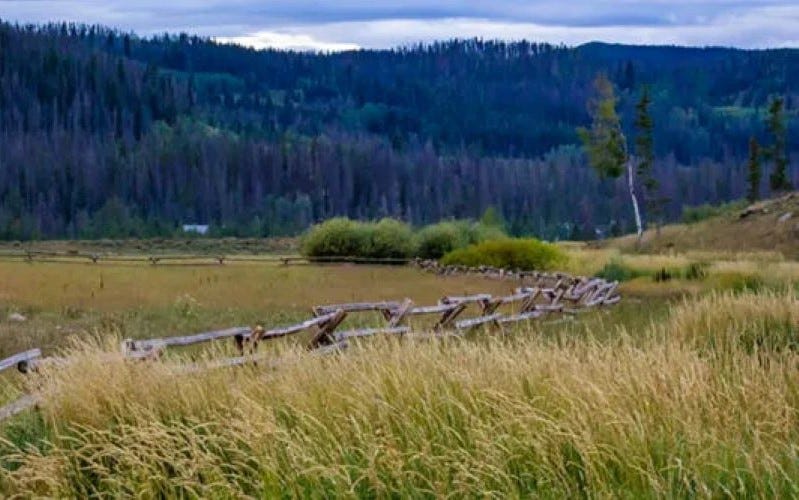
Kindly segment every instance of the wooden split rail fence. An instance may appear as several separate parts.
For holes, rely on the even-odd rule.
[[[170,347],[186,346],[224,339],[232,339],[239,352],[239,356],[186,367],[188,373],[217,367],[236,366],[267,359],[266,355],[257,355],[256,350],[261,342],[284,337],[302,332],[311,332],[308,347],[314,354],[328,354],[346,348],[350,340],[378,335],[387,335],[413,338],[458,337],[479,326],[502,328],[506,325],[538,319],[551,314],[575,315],[602,306],[619,303],[618,282],[610,282],[597,278],[575,278],[560,274],[540,274],[535,276],[532,284],[516,288],[510,295],[496,297],[489,294],[444,297],[436,305],[416,306],[412,300],[351,303],[320,305],[312,308],[313,317],[300,323],[269,329],[259,325],[252,328],[244,326],[189,335],[140,340],[129,339],[122,342],[121,351],[128,360],[156,360]],[[69,363],[67,358],[53,357],[43,358],[40,349],[32,349],[0,361],[0,372],[13,368],[23,373],[34,373],[40,365]],[[386,322],[384,326],[336,331],[350,313],[376,312],[382,315]],[[0,422],[38,403],[36,396],[25,396],[11,404],[0,408]],[[414,335],[406,322],[414,316],[431,316],[435,318],[431,333]],[[479,316],[458,319],[471,305],[478,308]],[[506,314],[497,311],[505,305],[514,305],[513,312]]]
[[[270,255],[262,256],[242,253],[238,254],[138,254],[93,253],[70,251],[54,251],[26,250],[17,251],[0,251],[0,259],[6,259],[15,261],[40,262],[81,262],[97,264],[102,263],[133,263],[159,265],[179,264],[186,265],[223,265],[227,263],[270,263],[287,265],[291,264],[326,263],[354,263],[365,264],[398,265],[411,263],[416,261],[406,258],[385,258],[330,256],[309,257],[293,255],[289,256]]]

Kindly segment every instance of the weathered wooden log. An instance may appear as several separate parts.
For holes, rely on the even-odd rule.
[[[533,311],[529,312],[512,315],[502,317],[497,320],[497,323],[501,325],[535,319],[542,317],[545,313],[542,311]]]
[[[388,321],[389,321],[388,325],[391,327],[395,327],[399,325],[404,319],[412,308],[413,304],[413,300],[406,298],[403,302],[398,309],[392,311],[389,315]]]
[[[264,331],[256,341],[273,339],[282,337],[297,333],[326,322],[336,317],[336,312],[332,312],[305,321],[301,323],[279,328],[276,328]]]
[[[15,367],[22,373],[27,373],[29,370],[30,363],[38,358],[40,358],[42,354],[40,349],[36,348],[15,355],[0,361],[0,372],[10,368]]]
[[[564,308],[564,304],[536,304],[534,310],[544,312],[550,313],[557,312],[562,312]]]
[[[466,319],[459,321],[455,323],[455,327],[459,330],[464,330],[472,328],[483,324],[490,323],[496,323],[503,315],[498,313],[490,315],[474,318]]]
[[[474,294],[476,295],[464,296],[447,296],[442,298],[439,302],[441,304],[457,304],[478,303],[482,301],[489,300],[493,297],[489,294]]]
[[[144,350],[132,351],[128,352],[125,357],[132,360],[155,360],[160,359],[166,348],[166,347],[162,345],[157,345],[155,344]]]
[[[467,303],[459,303],[457,304],[450,304],[453,308],[443,313],[438,322],[434,325],[433,330],[437,332],[446,329],[450,327],[456,319],[467,307]]]
[[[463,339],[463,332],[453,331],[438,331],[440,332],[420,333],[410,332],[402,337],[407,340],[424,340],[447,339],[454,339],[452,338]]]
[[[400,307],[400,303],[395,301],[383,301],[379,302],[369,302],[321,305],[313,307],[313,311],[314,315],[319,316],[340,310],[342,310],[348,313],[353,312],[378,311],[391,311]]]
[[[141,340],[132,340],[127,342],[128,352],[141,351],[145,351],[150,349],[155,346],[162,346],[166,347],[175,346],[184,346],[238,336],[242,337],[249,336],[252,331],[250,327],[236,327],[226,329],[206,332],[190,335]]]
[[[597,288],[591,298],[586,300],[585,305],[587,307],[594,307],[603,304],[606,299],[614,295],[616,290],[618,286],[618,282],[611,282],[613,283],[608,283]]]
[[[605,283],[605,281],[599,278],[594,278],[586,281],[582,283],[575,284],[571,294],[576,297],[581,297],[590,290]]]
[[[334,343],[335,341],[332,335],[333,331],[343,322],[347,315],[346,311],[342,309],[339,309],[328,319],[316,325],[316,330],[308,346],[311,349],[316,349],[320,347]]]
[[[409,332],[410,328],[406,326],[400,327],[383,327],[358,329],[339,332],[334,334],[334,339],[338,342],[349,339],[365,337],[383,334],[390,335],[403,335]]]
[[[15,401],[0,408],[0,422],[12,417],[38,404],[39,402],[39,397],[32,395],[25,395]]]
[[[527,298],[522,301],[522,305],[520,307],[520,313],[532,312],[535,308],[535,301],[539,296],[541,292],[541,288],[537,287],[520,287],[515,290],[515,294],[526,294]]]
[[[483,315],[489,315],[495,312],[500,306],[517,302],[522,302],[523,305],[537,292],[533,291],[525,292],[517,292],[509,296],[497,297],[484,301],[481,304]]]
[[[448,312],[458,308],[459,304],[454,303],[452,304],[440,304],[432,306],[424,306],[414,307],[409,310],[407,314],[409,316],[419,315],[434,314],[439,314]]]
[[[389,321],[389,326],[398,326],[406,317],[433,314],[441,314],[441,316],[432,329],[439,330],[447,327],[466,309],[467,305],[458,303],[444,304],[440,304],[432,306],[423,306],[413,307],[411,299],[406,299],[400,309],[393,311]]]

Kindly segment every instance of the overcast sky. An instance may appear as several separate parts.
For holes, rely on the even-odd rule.
[[[429,0],[348,0],[326,1],[294,0],[0,0],[0,19],[19,22],[76,21],[102,24],[145,35],[166,32],[186,32],[254,46],[319,50],[343,50],[355,48],[381,48],[439,39],[474,37],[542,41],[572,45],[596,40],[625,43],[735,46],[744,48],[799,47],[799,0],[771,0],[749,1],[727,0],[485,0],[481,1]]]

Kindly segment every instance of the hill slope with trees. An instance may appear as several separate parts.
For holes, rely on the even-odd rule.
[[[143,38],[94,26],[57,24],[40,27],[1,24],[0,29],[0,238],[160,236],[172,234],[181,222],[209,223],[216,235],[264,236],[296,234],[316,221],[340,215],[363,219],[393,216],[417,225],[449,217],[476,218],[490,205],[500,210],[512,234],[533,234],[547,238],[578,238],[633,229],[624,179],[603,179],[587,165],[576,130],[590,122],[587,105],[597,73],[606,73],[618,96],[618,111],[625,135],[635,141],[635,106],[645,85],[651,101],[654,164],[651,175],[656,178],[666,220],[678,217],[683,205],[739,199],[747,192],[749,137],[768,143],[766,115],[774,96],[784,97],[789,179],[798,184],[799,93],[789,83],[799,81],[799,50],[748,51],[716,48],[642,47],[594,44],[571,48],[541,44],[461,40],[390,50],[369,50],[329,54],[253,50],[186,35]],[[769,195],[769,171],[763,173],[763,195]]]

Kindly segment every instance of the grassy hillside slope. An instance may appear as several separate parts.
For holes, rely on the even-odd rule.
[[[747,207],[742,210],[732,209],[723,214],[690,224],[674,224],[663,227],[659,236],[654,229],[646,230],[640,251],[659,253],[673,251],[701,250],[738,252],[761,251],[771,251],[780,253],[787,258],[799,258],[799,192],[793,192],[778,198],[763,201]],[[623,250],[634,250],[636,246],[636,235],[630,235],[598,244]]]

